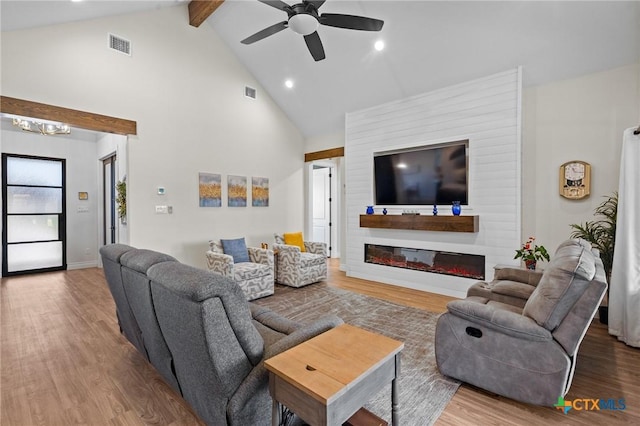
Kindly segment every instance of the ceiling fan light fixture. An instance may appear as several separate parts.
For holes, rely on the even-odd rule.
[[[304,13],[300,13],[291,17],[288,21],[288,25],[292,30],[298,34],[305,36],[314,33],[317,29],[319,25],[317,18],[310,14]]]

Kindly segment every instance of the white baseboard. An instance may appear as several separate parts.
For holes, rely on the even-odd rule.
[[[94,261],[80,262],[68,263],[67,266],[67,270],[83,269],[90,268],[98,267],[98,263],[97,260],[92,260]]]

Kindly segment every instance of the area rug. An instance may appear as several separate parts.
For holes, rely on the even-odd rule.
[[[414,308],[404,306],[340,289],[329,287],[323,282],[300,288],[294,288],[277,285],[275,295],[254,301],[258,305],[265,306],[286,317],[301,322],[309,322],[328,314],[335,314],[347,323],[405,342],[405,346],[401,354],[401,367],[398,385],[400,409],[400,424],[408,426],[419,426],[430,425],[435,422],[458,388],[459,383],[440,374],[437,369],[434,348],[435,328],[438,315]],[[382,418],[390,422],[391,416],[391,388],[388,384],[377,393],[365,407]]]

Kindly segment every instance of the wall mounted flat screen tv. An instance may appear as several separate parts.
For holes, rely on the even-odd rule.
[[[463,205],[468,205],[468,140],[417,147],[409,149],[374,153],[374,170],[375,204],[392,206],[401,205],[436,205],[450,204],[454,201],[459,201]]]

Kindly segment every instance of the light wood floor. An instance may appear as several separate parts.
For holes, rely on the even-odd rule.
[[[162,379],[126,339],[119,334],[113,303],[101,270],[87,269],[1,279],[0,320],[0,424],[4,426],[91,424],[96,425],[203,425],[190,408]],[[466,425],[607,424],[640,424],[640,350],[629,348],[608,335],[604,326],[594,322],[581,346],[573,385],[566,399],[586,398],[625,399],[626,411],[571,411],[566,415],[555,409],[521,404],[463,384],[438,420],[438,425]],[[444,312],[446,304],[451,298],[347,277],[337,269],[337,261],[331,261],[329,285],[435,312]]]

